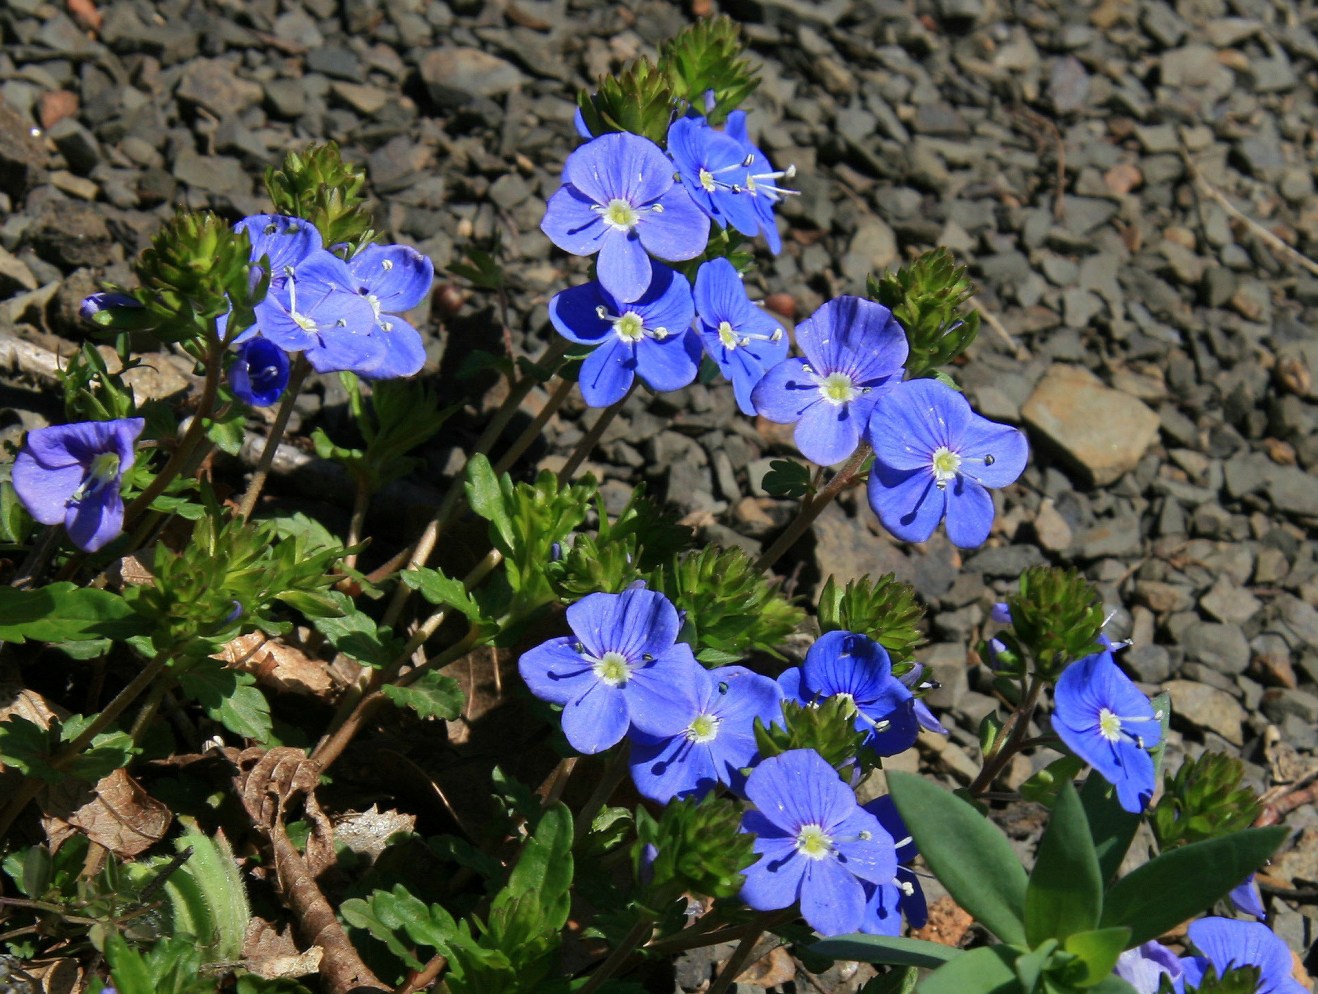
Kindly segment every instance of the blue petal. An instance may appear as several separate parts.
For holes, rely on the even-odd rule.
[[[583,696],[598,679],[589,660],[572,648],[577,641],[576,637],[559,637],[545,642],[523,654],[519,660],[519,673],[533,695],[548,702],[561,705]]]
[[[985,488],[963,475],[959,475],[946,487],[946,527],[949,540],[959,548],[974,548],[980,546],[989,536],[994,516],[994,507],[992,497]]]
[[[383,353],[375,364],[368,367],[359,368],[355,371],[364,379],[377,380],[413,376],[424,367],[426,356],[424,343],[420,333],[410,324],[398,315],[383,315],[372,334],[383,347]]]
[[[608,228],[602,236],[596,269],[598,278],[604,289],[622,303],[632,302],[644,295],[651,284],[652,266],[650,259],[636,234]]]
[[[699,256],[707,246],[711,221],[699,208],[683,186],[675,185],[658,200],[656,205],[662,210],[645,213],[635,229],[645,250],[657,258],[672,261],[684,261]]]
[[[694,381],[698,370],[698,363],[691,354],[692,334],[685,331],[677,335],[671,335],[661,341],[646,337],[636,344],[637,372],[652,389],[659,392],[681,389]]]
[[[348,261],[348,267],[360,291],[374,295],[384,313],[400,314],[414,308],[424,301],[433,283],[434,267],[431,260],[414,248],[401,244],[383,246],[371,244],[365,247]]]
[[[865,897],[860,880],[832,859],[807,861],[806,873],[800,884],[800,902],[802,916],[810,926],[824,936],[833,936],[857,931],[865,917]]]
[[[624,398],[634,383],[637,366],[636,350],[633,346],[613,336],[593,351],[584,361],[580,370],[578,382],[584,400],[590,407],[607,407]]]
[[[882,305],[855,296],[845,295],[826,302],[810,317],[797,326],[795,339],[815,370],[823,375],[838,371],[850,372],[858,383],[872,387],[893,378],[900,379],[908,350],[906,337],[888,309]]]
[[[562,726],[565,736],[574,749],[586,755],[598,753],[618,743],[626,733],[630,723],[626,695],[619,689],[596,680],[581,698],[567,702],[562,713]]]
[[[237,353],[229,371],[230,386],[235,396],[251,406],[262,407],[271,405],[279,399],[288,383],[290,372],[290,364],[287,352],[264,337],[253,337],[237,348]]]
[[[19,452],[12,467],[12,482],[19,500],[35,520],[44,525],[55,525],[63,523],[66,517],[66,505],[74,493],[82,486],[87,470],[78,463],[51,468],[41,465],[26,448]]]
[[[960,472],[987,487],[1000,488],[1014,482],[1025,469],[1029,453],[1028,442],[1023,432],[1012,427],[995,423],[972,412],[970,421],[963,430],[955,450],[962,458]]]
[[[661,593],[638,586],[618,594],[596,593],[583,598],[567,608],[567,620],[572,630],[596,657],[610,651],[621,653],[632,663],[640,663],[644,655],[659,656],[674,647],[680,624],[677,611],[670,600]]]
[[[305,219],[275,214],[262,214],[247,217],[236,223],[233,230],[237,232],[247,231],[252,245],[251,259],[254,263],[264,255],[269,256],[272,280],[283,280],[286,267],[298,268],[303,261],[322,249],[324,242],[317,228]]]
[[[708,678],[707,673],[696,661],[689,646],[679,642],[658,656],[648,665],[634,670],[625,687],[632,724],[643,733],[660,736],[672,734],[685,727],[695,714],[675,713],[674,698],[680,701],[697,695]]]
[[[776,423],[787,424],[797,422],[808,407],[822,401],[817,384],[812,380],[806,370],[807,366],[805,359],[792,357],[784,360],[768,370],[752,392],[752,401],[757,412],[767,419]]]
[[[95,552],[121,534],[125,510],[119,489],[119,478],[104,484],[97,490],[82,500],[68,507],[65,518],[65,526],[70,538],[76,546],[88,552]]]
[[[835,770],[813,750],[796,749],[765,760],[751,773],[746,786],[747,797],[769,820],[794,834],[806,824],[834,825],[842,822],[858,808],[853,792],[840,780]]]
[[[834,404],[821,399],[803,411],[795,429],[794,438],[798,448],[805,457],[822,466],[831,466],[848,458],[857,448],[864,423],[855,403]]]
[[[911,542],[925,542],[933,533],[946,510],[946,491],[937,488],[932,472],[923,470],[907,473],[890,471],[876,462],[871,471],[868,487],[868,498],[871,507],[886,529],[900,540]]]
[[[603,307],[606,313],[614,314],[618,303],[607,295],[599,283],[593,282],[562,290],[552,298],[549,304],[549,317],[554,328],[569,341],[580,344],[595,345],[612,332],[613,322],[599,315],[599,308]]]
[[[635,207],[650,204],[658,199],[673,186],[673,164],[654,142],[639,136],[623,132],[612,132],[590,141],[570,154],[565,165],[565,174],[571,184],[596,203],[606,206],[611,200],[621,199]]]
[[[595,210],[596,203],[583,193],[569,184],[560,188],[548,201],[545,214],[540,225],[542,231],[554,245],[574,255],[589,256],[599,251],[605,232],[609,230],[600,213]]]
[[[706,793],[719,782],[718,774],[707,747],[693,744],[682,733],[662,739],[633,733],[631,740],[630,765],[633,782],[642,795],[663,804],[674,798]]]

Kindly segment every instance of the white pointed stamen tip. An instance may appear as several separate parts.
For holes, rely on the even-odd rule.
[[[784,337],[784,330],[780,327],[775,329],[770,338],[771,342],[778,342]]]
[[[790,164],[783,172],[783,178],[788,179],[794,178],[797,170],[795,164]]]
[[[392,260],[387,259],[382,261],[382,267],[385,271],[389,271],[393,269],[394,264]]]
[[[596,308],[596,314],[601,319],[607,319],[608,315],[607,308],[603,305],[598,305]]]

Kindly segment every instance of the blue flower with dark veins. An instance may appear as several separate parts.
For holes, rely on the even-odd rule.
[[[549,318],[556,330],[571,342],[595,347],[582,364],[578,383],[586,403],[593,407],[609,406],[626,396],[638,375],[655,391],[677,390],[691,383],[696,376],[701,345],[691,326],[695,311],[689,282],[669,267],[657,264],[653,268],[652,281],[646,292],[633,302],[623,302],[611,294],[599,281],[563,290],[550,301]]]
[[[121,494],[122,477],[135,461],[135,443],[145,427],[144,418],[128,418],[115,420],[87,422],[30,430],[12,466],[12,483],[20,501],[36,521],[46,525],[62,524],[74,544],[85,551],[96,552],[122,532],[125,509]]]
[[[755,237],[760,223],[753,196],[743,185],[747,168],[745,151],[735,139],[710,127],[702,117],[682,117],[673,122],[667,136],[668,151],[677,167],[679,178],[696,205],[722,228],[730,225],[748,237]]]
[[[1160,744],[1162,733],[1159,717],[1150,701],[1121,670],[1107,649],[1069,664],[1058,679],[1054,691],[1053,730],[1069,748],[1115,788],[1121,808],[1136,815],[1146,808],[1155,788],[1155,767],[1148,750]]]
[[[923,927],[928,919],[927,903],[918,876],[908,865],[920,854],[890,795],[883,795],[863,805],[862,809],[874,815],[894,840],[898,865],[894,879],[884,884],[866,884],[867,906],[866,918],[859,930],[865,934],[900,935],[903,915],[911,928],[917,929]]]
[[[246,340],[238,346],[235,358],[229,369],[230,387],[236,397],[255,408],[273,405],[282,394],[288,383],[290,374],[290,362],[287,352],[266,338],[258,336]]]
[[[597,278],[611,296],[622,302],[636,301],[652,286],[651,256],[672,262],[696,258],[706,247],[710,223],[680,183],[674,182],[674,164],[652,141],[629,133],[608,133],[587,143],[568,156],[564,171],[565,183],[550,199],[540,227],[555,245],[580,257],[598,254]]]
[[[908,351],[907,337],[887,307],[855,296],[844,296],[827,302],[796,328],[796,342],[806,358],[789,358],[770,368],[752,392],[752,402],[757,412],[773,423],[796,424],[794,439],[803,456],[826,467],[842,461],[854,452],[884,387],[900,381]]]
[[[384,348],[378,364],[358,367],[358,374],[370,380],[410,376],[420,371],[425,361],[425,347],[420,333],[400,315],[424,302],[433,282],[434,270],[432,260],[414,248],[403,245],[367,245],[346,263],[358,290],[371,305],[375,318],[374,336],[383,342]]]
[[[730,261],[720,258],[702,264],[697,273],[694,296],[699,332],[706,352],[732,383],[737,404],[742,413],[751,416],[756,413],[751,398],[753,390],[768,369],[786,358],[789,344],[781,324],[750,301],[740,276]]]
[[[1191,923],[1188,930],[1189,939],[1200,955],[1182,958],[1184,973],[1176,985],[1177,992],[1199,986],[1210,963],[1220,977],[1229,970],[1245,966],[1256,966],[1259,970],[1259,981],[1254,994],[1308,994],[1307,989],[1292,976],[1292,954],[1286,943],[1279,938],[1264,924],[1210,916]]]
[[[749,140],[746,111],[730,112],[724,132],[738,142],[744,154],[741,184],[750,196],[760,230],[764,235],[771,251],[776,255],[781,249],[781,241],[777,228],[775,208],[780,199],[800,192],[779,185],[781,181],[792,179],[796,171],[793,165],[781,170],[774,168],[767,156]]]

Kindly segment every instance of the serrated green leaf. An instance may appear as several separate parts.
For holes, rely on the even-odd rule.
[[[226,454],[236,456],[240,453],[246,433],[246,410],[240,405],[236,405],[234,410],[225,418],[218,420],[207,419],[205,423],[205,433],[207,438]]]
[[[492,524],[506,545],[512,546],[515,540],[513,528],[501,483],[487,457],[478,453],[468,461],[465,486],[470,506],[475,513]]]
[[[1127,947],[1133,947],[1156,937],[1222,899],[1242,880],[1266,861],[1286,837],[1289,829],[1278,827],[1249,829],[1232,835],[1183,846],[1162,854],[1116,882],[1105,894],[1101,927],[1129,926],[1132,932]]]
[[[807,948],[810,953],[831,959],[908,966],[934,969],[964,954],[962,950],[937,943],[903,937],[862,934],[858,933],[827,938],[812,944]]]
[[[381,626],[364,612],[355,609],[339,617],[318,617],[313,619],[314,627],[327,637],[336,649],[360,664],[379,669],[389,666],[399,655],[404,645],[390,630]]]
[[[268,742],[273,730],[268,701],[255,685],[255,678],[249,674],[223,668],[217,663],[209,666],[204,662],[195,667],[180,673],[178,677],[180,687],[186,695],[199,703],[211,718],[218,721],[235,734],[261,742]]]
[[[1014,961],[1019,952],[1007,946],[996,945],[970,950],[940,967],[922,980],[918,988],[919,994],[1007,994],[1021,990],[1014,966]]]
[[[432,671],[425,674],[409,686],[384,685],[381,692],[398,706],[410,708],[423,718],[437,718],[452,721],[461,715],[467,699],[457,680]]]
[[[393,927],[381,920],[374,903],[383,892],[377,891],[373,896],[373,901],[358,899],[350,899],[343,902],[339,910],[343,918],[351,927],[365,931],[382,943],[407,966],[414,970],[420,970],[424,965],[401,940]]]
[[[29,639],[41,642],[62,642],[106,638],[120,641],[150,630],[147,621],[136,614],[122,597],[104,590],[78,586],[69,582],[57,582],[32,590],[20,590],[6,586],[0,587],[0,641],[22,643]]]
[[[1025,904],[1025,927],[1027,943],[1032,947],[1038,947],[1047,939],[1063,940],[1072,934],[1092,930],[1101,916],[1103,900],[1103,885],[1097,856],[1079,797],[1068,780],[1060,785],[1048,825],[1039,844],[1035,865],[1028,882]]]
[[[402,572],[399,576],[405,584],[420,593],[431,604],[455,609],[474,622],[483,621],[481,609],[461,580],[448,577],[441,570],[424,567],[420,567]]]
[[[25,717],[12,715],[0,723],[0,763],[17,769],[25,775],[53,782],[64,776],[50,764],[54,746],[58,738],[58,730],[45,729]]]
[[[104,953],[109,964],[115,988],[120,994],[157,994],[155,983],[145,962],[139,953],[131,947],[117,931],[111,931],[107,937]]]
[[[804,465],[788,459],[771,460],[769,471],[765,475],[761,483],[762,489],[771,496],[794,499],[798,499],[810,491],[812,471]]]
[[[971,805],[931,782],[912,774],[889,770],[887,778],[891,794],[924,859],[957,903],[1005,943],[1025,944],[1024,918],[1027,877],[1007,838]]]

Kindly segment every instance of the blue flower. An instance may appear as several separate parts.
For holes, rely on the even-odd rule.
[[[864,810],[874,815],[895,842],[898,865],[894,879],[886,884],[865,884],[867,899],[866,917],[859,930],[866,933],[884,935],[900,935],[903,914],[911,928],[922,928],[928,920],[927,902],[917,875],[908,865],[920,854],[890,795],[883,795],[863,805]]]
[[[637,587],[618,594],[594,593],[567,607],[567,620],[573,636],[555,638],[521,655],[518,669],[534,695],[551,703],[563,705],[562,728],[570,744],[581,753],[595,754],[619,742],[630,728],[660,734],[672,726],[672,695],[704,673],[687,644],[675,642],[680,625],[678,614],[671,602],[660,593]]]
[[[144,307],[138,300],[133,297],[118,291],[104,291],[94,293],[83,299],[79,309],[79,315],[81,319],[96,324],[95,316],[103,311],[111,311],[123,309],[139,310]]]
[[[605,407],[625,397],[638,374],[655,391],[675,390],[690,384],[697,374],[700,341],[690,330],[695,311],[689,282],[666,266],[653,266],[653,281],[643,295],[631,302],[622,302],[597,281],[562,291],[550,301],[549,314],[552,325],[571,342],[597,347],[583,362],[578,381],[584,398],[591,407]]]
[[[682,117],[672,123],[667,136],[668,151],[677,167],[679,178],[695,204],[721,227],[731,225],[746,236],[752,237],[759,231],[759,222],[752,196],[743,185],[747,171],[746,154],[741,145],[729,135],[714,130],[700,117]]]
[[[1161,726],[1152,704],[1116,664],[1110,651],[1104,650],[1070,664],[1060,675],[1054,691],[1055,707],[1051,727],[1070,749],[1115,787],[1120,805],[1126,811],[1137,814],[1145,809],[1155,788],[1155,765],[1147,750],[1161,742]]]
[[[373,336],[383,340],[384,351],[377,365],[357,368],[358,374],[370,380],[410,376],[420,371],[425,361],[425,348],[420,333],[400,315],[419,305],[430,292],[434,274],[433,262],[414,248],[402,245],[367,245],[346,263],[358,290],[371,305],[375,318]]]
[[[774,208],[780,199],[799,192],[778,186],[780,180],[793,178],[796,167],[790,166],[783,170],[776,170],[765,154],[749,140],[746,115],[745,111],[734,111],[728,115],[725,133],[738,142],[743,151],[745,168],[741,182],[750,197],[759,226],[772,252],[776,255],[781,249],[781,241],[777,229]]]
[[[1260,972],[1259,982],[1254,994],[1308,994],[1307,989],[1292,977],[1292,956],[1288,946],[1264,924],[1224,918],[1211,917],[1192,922],[1188,931],[1190,941],[1201,955],[1183,958],[1184,973],[1176,988],[1178,992],[1201,983],[1207,966],[1211,963],[1219,977],[1231,969],[1244,966],[1257,966]]]
[[[1116,976],[1128,982],[1140,994],[1158,994],[1162,975],[1167,975],[1174,984],[1179,983],[1184,969],[1180,958],[1170,949],[1153,939],[1135,948],[1126,950],[1119,955],[1114,971]]]
[[[738,405],[742,413],[752,416],[756,413],[751,398],[752,390],[764,376],[765,370],[782,361],[787,356],[788,342],[783,329],[775,319],[751,303],[737,270],[727,259],[715,259],[701,265],[697,273],[694,291],[695,307],[705,351],[716,363],[725,377],[731,380]]]
[[[114,420],[86,422],[33,430],[28,434],[12,468],[12,482],[18,497],[33,518],[44,525],[63,524],[72,542],[84,551],[95,552],[122,533],[124,509],[121,493],[122,476],[135,462],[135,444],[146,423],[141,417]]]
[[[752,765],[757,753],[753,722],[759,717],[766,726],[781,718],[781,692],[776,682],[740,666],[729,666],[709,671],[701,668],[688,683],[672,687],[666,724],[660,734],[632,731],[630,763],[633,781],[642,795],[664,804],[672,798],[706,793],[719,783],[732,785],[739,775],[739,771]]]
[[[742,830],[757,835],[753,846],[760,860],[745,870],[746,879],[740,897],[751,909],[768,912],[798,904],[807,923],[825,936],[857,931],[865,919],[866,901],[863,883],[882,884],[894,880],[897,864],[894,841],[875,817],[859,806],[851,789],[841,782],[835,770],[813,750],[792,750],[762,761],[749,775],[744,793],[756,808],[743,816]]]
[[[383,336],[375,334],[377,316],[369,300],[359,293],[351,271],[343,260],[322,248],[321,234],[306,220],[276,215],[256,215],[240,220],[234,229],[247,231],[252,242],[252,260],[267,256],[270,264],[270,290],[255,310],[257,324],[237,337],[240,344],[259,333],[287,352],[303,352],[316,372],[360,371],[378,367],[385,362],[390,347]]]
[[[550,199],[540,227],[555,245],[573,254],[587,256],[598,253],[597,276],[609,294],[621,302],[632,302],[644,295],[652,284],[650,255],[673,262],[697,257],[706,247],[710,222],[673,177],[674,165],[652,141],[629,133],[609,133],[582,145],[568,157],[564,170],[565,184]]]
[[[248,339],[238,346],[236,356],[229,370],[230,387],[237,398],[252,406],[263,407],[273,405],[282,394],[288,383],[290,374],[290,363],[287,353],[268,339],[258,336]]]
[[[795,442],[804,456],[821,465],[833,465],[853,454],[881,392],[878,388],[900,381],[908,351],[907,338],[887,307],[852,295],[827,302],[796,328],[796,341],[806,358],[789,358],[770,369],[751,394],[757,413],[776,423],[796,423]]]
[[[836,696],[844,696],[855,710],[855,729],[868,733],[864,745],[883,756],[895,755],[912,746],[918,736],[919,726],[912,693],[902,681],[892,675],[890,658],[882,646],[868,636],[842,631],[833,631],[823,635],[809,648],[802,666],[788,669],[779,676],[779,684],[786,698],[808,706]]]
[[[1254,873],[1250,873],[1242,882],[1229,893],[1228,899],[1236,910],[1262,921],[1266,920],[1267,914],[1262,902],[1262,897]]]
[[[993,501],[986,488],[1007,486],[1023,472],[1028,456],[1028,446],[1023,432],[976,415],[960,392],[934,380],[922,379],[903,383],[887,393],[872,414],[866,434],[876,456],[868,487],[870,505],[885,527],[899,539],[912,542],[926,541],[945,516],[949,540],[961,548],[980,546],[988,536],[994,515]]]

